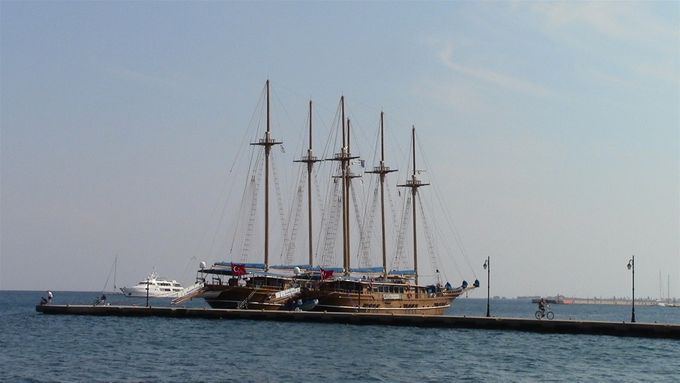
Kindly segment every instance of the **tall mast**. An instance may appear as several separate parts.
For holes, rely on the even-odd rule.
[[[350,238],[351,231],[350,224],[350,205],[349,201],[350,197],[350,182],[352,175],[350,174],[351,170],[350,165],[350,160],[348,159],[345,166],[346,167],[345,174],[345,184],[347,201],[345,203],[345,215],[347,224],[346,245],[345,244],[346,252],[346,269],[348,274],[351,266],[350,258],[351,260],[350,253],[351,255],[350,246],[351,245]],[[351,150],[351,139],[350,133],[351,127],[350,120],[348,117],[347,122],[347,153],[349,157]]]
[[[253,145],[264,146],[265,150],[265,198],[264,221],[264,228],[265,232],[264,241],[264,261],[265,271],[268,270],[269,264],[269,167],[271,147],[282,143],[274,140],[271,135],[270,122],[270,81],[266,80],[266,130],[264,138],[255,143],[250,143]]]
[[[350,205],[349,201],[351,197],[351,179],[361,177],[360,175],[355,175],[351,170],[351,160],[359,158],[359,156],[351,156],[351,122],[349,118],[347,120],[347,152],[345,177],[346,193],[347,200],[345,204],[346,209],[345,214],[347,224],[346,245],[346,274],[351,270],[351,243],[350,239],[351,235],[350,220]]]
[[[341,113],[342,135],[342,145],[340,153],[337,153],[329,160],[340,161],[341,172],[340,176],[335,178],[340,178],[342,182],[342,196],[343,240],[343,267],[345,275],[349,274],[350,268],[349,229],[349,179],[353,177],[349,172],[349,164],[352,159],[358,158],[358,156],[351,156],[349,145],[349,120],[345,121],[345,113],[344,96],[341,96]],[[345,129],[345,122],[347,122],[347,129]]]
[[[308,215],[308,247],[309,245],[308,254],[308,265],[313,267],[313,243],[312,232],[313,228],[312,205],[312,188],[311,179],[313,164],[316,162],[321,161],[313,155],[312,146],[312,102],[310,99],[309,104],[309,145],[306,156],[304,156],[299,160],[294,161],[307,163],[307,171],[308,175],[307,179]]]
[[[383,271],[385,278],[387,274],[386,237],[385,222],[384,184],[385,176],[388,173],[397,171],[397,169],[391,169],[385,165],[384,144],[384,114],[381,110],[380,119],[381,154],[381,158],[378,166],[371,171],[365,172],[368,173],[380,174],[380,189],[381,207],[382,253]]]
[[[117,291],[116,281],[117,273],[117,265],[118,255],[117,253],[114,262],[114,275],[113,288],[114,292]]]
[[[412,197],[412,213],[413,219],[412,223],[413,229],[413,251],[414,261],[415,283],[418,284],[418,265],[417,248],[416,203],[417,191],[419,187],[429,185],[424,183],[417,178],[415,143],[415,125],[412,128],[412,145],[413,149],[412,153],[413,157],[413,169],[411,179],[406,181],[406,183],[398,186],[401,187],[406,187],[411,189]]]
[[[345,274],[349,274],[349,261],[347,245],[348,227],[348,220],[346,215],[347,197],[346,181],[347,163],[348,150],[346,146],[345,113],[344,94],[341,98],[341,106],[342,112],[341,116],[342,120],[342,134],[341,161],[342,207],[343,211],[342,215],[343,219],[343,267]]]

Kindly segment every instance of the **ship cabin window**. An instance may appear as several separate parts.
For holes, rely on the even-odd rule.
[[[178,283],[174,283],[173,286],[176,287],[180,287],[182,286]]]

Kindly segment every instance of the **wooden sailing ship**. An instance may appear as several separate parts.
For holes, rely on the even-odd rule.
[[[264,263],[260,264],[221,262],[216,263],[209,268],[203,268],[199,271],[204,287],[194,296],[203,297],[212,308],[283,310],[306,308],[307,304],[298,298],[301,292],[300,284],[295,276],[289,276],[271,272],[269,253],[270,242],[269,231],[269,214],[270,160],[271,148],[282,143],[272,138],[270,118],[270,85],[267,79],[266,86],[266,129],[264,137],[250,145],[260,146],[264,148],[265,161],[264,176]],[[312,152],[310,136],[310,145],[307,157],[302,161],[307,162],[310,173],[315,160]],[[310,103],[310,133],[311,131],[311,101]]]
[[[350,138],[350,120],[345,130],[344,106],[343,102],[342,130],[343,142],[340,152],[332,159],[340,162],[340,177],[342,181],[343,217],[343,265],[344,275],[328,280],[321,279],[301,295],[305,298],[319,300],[313,310],[322,311],[351,312],[375,312],[382,313],[442,315],[451,305],[453,300],[467,290],[478,286],[478,281],[471,287],[464,281],[460,287],[454,288],[447,282],[444,286],[437,284],[428,286],[418,285],[418,255],[416,217],[416,199],[419,188],[427,185],[418,178],[416,170],[415,135],[415,128],[412,129],[413,171],[406,183],[398,186],[410,189],[413,209],[413,270],[388,272],[386,248],[384,188],[386,175],[397,170],[385,166],[384,145],[384,114],[381,113],[380,133],[381,141],[381,158],[378,166],[374,167],[373,171],[365,172],[379,175],[380,185],[381,213],[382,275],[375,277],[353,277],[351,272],[364,272],[372,270],[352,269],[350,263],[349,192],[352,175],[349,169],[350,160],[358,157],[351,155]]]
[[[269,159],[272,146],[282,144],[272,137],[270,126],[270,91],[268,80],[266,86],[266,130],[262,139],[251,144],[264,147],[264,264],[220,262],[213,264],[210,268],[202,267],[199,273],[203,287],[191,297],[203,297],[212,308],[254,309],[277,310],[312,309],[324,311],[376,312],[389,313],[411,313],[441,315],[450,307],[453,300],[468,289],[478,285],[468,286],[465,281],[460,287],[452,288],[449,283],[424,286],[418,284],[418,255],[415,200],[419,188],[426,185],[417,177],[415,150],[415,127],[412,131],[413,159],[413,172],[405,184],[398,186],[410,189],[413,202],[413,270],[388,272],[387,261],[384,187],[386,175],[395,171],[385,165],[384,140],[384,114],[380,118],[381,155],[379,165],[365,173],[378,174],[380,183],[382,268],[352,268],[350,264],[350,200],[351,180],[357,176],[352,173],[350,166],[352,161],[360,157],[351,154],[350,135],[350,120],[345,118],[344,96],[340,100],[342,135],[342,145],[339,152],[329,159],[339,164],[339,174],[333,178],[341,183],[342,217],[342,268],[314,266],[312,196],[311,174],[314,164],[320,161],[314,154],[312,148],[312,101],[309,102],[309,146],[306,154],[296,161],[307,165],[308,264],[296,266],[293,276],[271,271],[276,267],[270,266],[269,253]]]

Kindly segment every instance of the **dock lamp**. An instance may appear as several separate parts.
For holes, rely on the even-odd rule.
[[[487,306],[486,317],[490,317],[490,257],[487,257],[487,260],[484,262],[483,267],[487,272]]]
[[[146,306],[149,307],[149,278],[147,278],[146,283]]]
[[[635,278],[634,280],[635,269],[634,254],[631,259],[629,261],[627,265],[627,268],[632,271],[632,307],[631,322],[636,322],[635,315],[635,291],[634,284]]]

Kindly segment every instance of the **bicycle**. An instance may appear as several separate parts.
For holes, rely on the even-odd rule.
[[[554,313],[551,311],[549,311],[550,306],[546,304],[546,307],[544,311],[539,310],[535,312],[535,318],[539,320],[545,317],[549,320],[552,320],[554,317]]]

